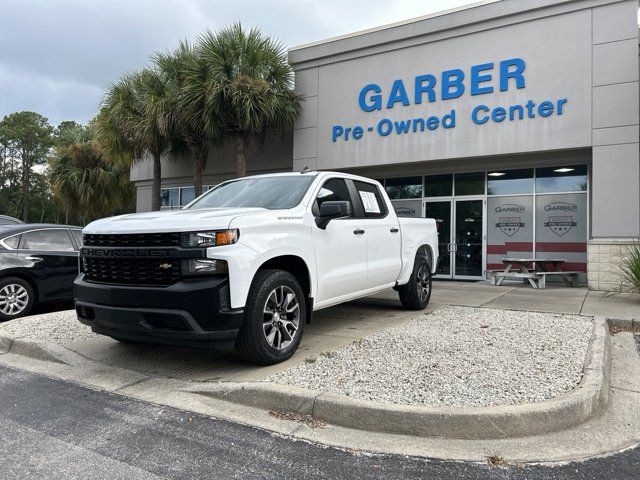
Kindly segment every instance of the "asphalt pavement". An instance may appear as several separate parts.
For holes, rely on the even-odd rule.
[[[608,457],[554,466],[531,465],[499,467],[487,464],[452,462],[397,456],[381,456],[341,450],[297,441],[257,429],[184,411],[143,402],[105,392],[101,392],[27,372],[0,367],[0,479],[46,478],[51,479],[153,479],[157,478],[276,479],[488,479],[640,479],[640,449],[636,448]]]

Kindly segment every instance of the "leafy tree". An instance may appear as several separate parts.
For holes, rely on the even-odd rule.
[[[190,77],[190,88],[196,98],[204,94],[203,102],[192,102],[191,106],[198,111],[190,115],[191,122],[203,119],[212,124],[219,124],[226,136],[233,140],[236,157],[236,171],[238,178],[246,175],[245,151],[248,143],[264,135],[269,129],[284,130],[292,128],[300,110],[301,97],[293,93],[293,71],[287,60],[287,53],[283,44],[263,35],[258,29],[245,30],[239,22],[214,34],[210,31],[199,37],[196,46],[196,54],[206,66],[206,75]]]
[[[21,188],[20,205],[18,214],[26,223],[29,219],[30,188],[32,181],[32,171],[35,166],[44,163],[50,148],[53,144],[53,129],[46,118],[34,112],[24,111],[13,113],[4,117],[0,123],[0,143],[4,149],[3,173],[5,169],[7,159],[10,164],[9,183],[15,185],[19,180]],[[20,180],[15,175],[17,169],[20,173]],[[11,199],[15,202],[15,198]]]
[[[129,168],[122,163],[112,162],[97,142],[94,140],[86,142],[78,142],[58,148],[55,156],[50,159],[50,175],[54,198],[65,213],[65,223],[72,221],[85,224],[91,220],[131,211],[134,207],[135,192],[129,178]]]
[[[141,160],[146,153],[151,155],[153,164],[152,210],[160,210],[161,166],[161,159],[163,155],[171,152],[173,139],[168,135],[155,114],[149,99],[164,87],[164,79],[150,68],[135,73],[125,75],[109,88],[96,121],[99,142],[113,160],[130,164],[134,161]]]
[[[206,93],[203,87],[207,79],[208,72],[207,65],[188,42],[182,42],[174,52],[155,54],[154,61],[158,74],[163,76],[167,90],[166,95],[160,95],[153,98],[150,103],[153,107],[154,112],[166,134],[174,139],[174,149],[186,147],[194,159],[194,188],[196,197],[202,194],[202,174],[207,162],[209,152],[212,147],[222,143],[224,133],[219,119],[210,117],[207,110]]]
[[[54,145],[57,147],[65,147],[78,142],[89,142],[92,138],[92,133],[90,127],[76,123],[78,122],[66,120],[68,121],[63,121],[54,129]]]

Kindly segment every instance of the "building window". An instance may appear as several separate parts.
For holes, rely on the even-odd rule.
[[[165,188],[161,190],[161,209],[171,209],[180,207],[180,188]]]
[[[425,177],[425,184],[424,188],[425,192],[425,197],[452,196],[453,174],[445,174],[443,175],[429,175]]]
[[[485,172],[474,172],[472,173],[467,173],[455,174],[455,196],[466,195],[484,195],[485,191]]]
[[[195,199],[195,190],[193,186],[187,186],[189,187],[161,188],[161,209],[164,210],[179,209],[186,205]],[[203,193],[212,187],[208,187],[203,186]]]
[[[536,220],[535,233],[536,243],[535,247],[536,255],[545,258],[558,258],[566,260],[562,266],[563,270],[574,270],[586,272],[587,260],[587,217],[588,199],[585,193],[566,193],[564,194],[549,194],[536,196]]]
[[[571,166],[540,168],[536,169],[536,193],[573,192],[586,191],[588,182],[587,177],[587,165],[571,165]]]
[[[422,184],[421,177],[404,177],[402,178],[396,178],[386,179],[386,189],[387,193],[391,199],[401,199],[422,198]]]
[[[521,169],[519,170],[506,170],[490,171],[488,174],[488,195],[501,195],[524,194],[533,193],[533,169]]]
[[[186,205],[195,199],[195,188],[193,187],[183,187],[185,188],[181,188],[181,205],[184,206]]]

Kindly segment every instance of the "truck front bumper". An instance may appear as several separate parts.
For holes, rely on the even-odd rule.
[[[184,280],[168,287],[150,287],[122,286],[88,282],[82,272],[74,281],[74,291],[76,311],[79,321],[91,327],[93,332],[124,340],[158,343],[177,346],[228,349],[233,347],[240,327],[244,319],[244,310],[229,308],[229,280],[225,277],[215,277],[204,279]]]

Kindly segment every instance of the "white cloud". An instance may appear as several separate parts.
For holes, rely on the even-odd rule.
[[[468,4],[470,0],[399,0],[391,2],[382,0],[358,0],[347,2],[336,0],[235,0],[231,1],[185,0],[28,0],[3,0],[2,5],[2,27],[0,37],[0,116],[19,110],[33,110],[49,118],[52,124],[67,119],[85,122],[95,115],[101,97],[106,87],[123,73],[144,66],[153,52],[174,48],[182,38],[193,39],[206,29],[216,29],[238,20],[249,26],[259,26],[262,31],[279,39],[289,46],[297,45]]]

